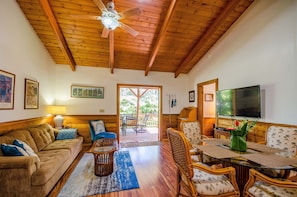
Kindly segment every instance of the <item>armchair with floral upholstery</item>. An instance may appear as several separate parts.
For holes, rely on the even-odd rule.
[[[297,196],[297,182],[293,182],[288,180],[278,179],[271,178],[265,175],[254,169],[250,169],[249,172],[249,179],[244,188],[243,195],[246,197],[255,197],[274,196],[295,197]]]
[[[168,128],[167,131],[172,153],[173,158],[177,167],[177,192],[176,196],[180,195],[185,196],[181,191],[181,186],[187,192],[189,196],[195,197],[200,196],[239,196],[240,194],[236,180],[235,176],[236,172],[233,167],[229,167],[217,169],[213,169],[209,166],[203,163],[199,162],[194,163],[191,158],[191,155],[189,149],[190,146],[184,134],[184,133],[171,128]]]
[[[197,161],[204,162],[210,164],[212,164],[219,163],[217,159],[215,159],[203,154],[204,153],[197,148],[197,147],[199,144],[200,146],[203,139],[207,139],[208,137],[202,134],[201,129],[201,127],[199,121],[197,120],[194,121],[182,120],[180,124],[181,133],[182,132],[183,132],[190,145],[190,151],[192,156],[191,157],[193,161]]]
[[[284,151],[282,152],[284,156],[289,157],[297,157],[297,151],[296,153],[297,147],[297,128],[291,127],[275,126],[271,126],[267,129],[266,138],[266,146],[279,149]],[[288,178],[293,176],[297,176],[297,175],[296,171],[280,170],[267,170],[265,171],[260,171],[263,173],[271,177],[280,178]]]

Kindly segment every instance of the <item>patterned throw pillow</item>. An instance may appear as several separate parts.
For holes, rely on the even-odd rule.
[[[29,156],[29,155],[25,150],[20,147],[16,146],[17,145],[6,144],[2,143],[4,144],[1,144],[1,149],[4,155],[7,156]]]
[[[97,121],[93,121],[91,122],[95,132],[95,136],[96,135],[102,132],[106,132],[104,122],[101,120]]]
[[[38,156],[29,145],[22,141],[17,139],[16,138],[13,142],[13,145],[15,145],[23,149],[29,156],[33,156],[37,157],[37,160],[40,161],[39,157]]]

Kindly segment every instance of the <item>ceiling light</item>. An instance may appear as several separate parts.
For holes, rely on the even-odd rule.
[[[120,25],[118,21],[118,15],[112,12],[108,11],[104,11],[102,14],[101,18],[102,24],[103,22],[104,27],[110,30],[114,30],[115,29]]]

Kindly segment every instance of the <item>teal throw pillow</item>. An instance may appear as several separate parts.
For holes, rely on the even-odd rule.
[[[60,130],[56,138],[56,140],[60,140],[71,139],[75,139],[77,136],[77,129],[63,129],[61,130]]]
[[[1,149],[4,155],[7,156],[29,156],[29,154],[23,149],[22,148],[15,145],[6,144],[2,143],[4,144],[1,144]]]

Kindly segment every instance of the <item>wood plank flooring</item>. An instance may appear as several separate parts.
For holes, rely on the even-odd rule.
[[[165,141],[160,144],[162,145],[154,146],[146,146],[136,147],[122,148],[122,150],[128,150],[130,154],[137,176],[140,188],[136,189],[122,191],[92,196],[93,197],[159,197],[171,197],[175,196],[176,192],[176,168],[172,158],[169,143]],[[53,197],[57,196],[60,191],[82,156],[84,152],[82,152],[54,188],[48,196],[49,197]]]

